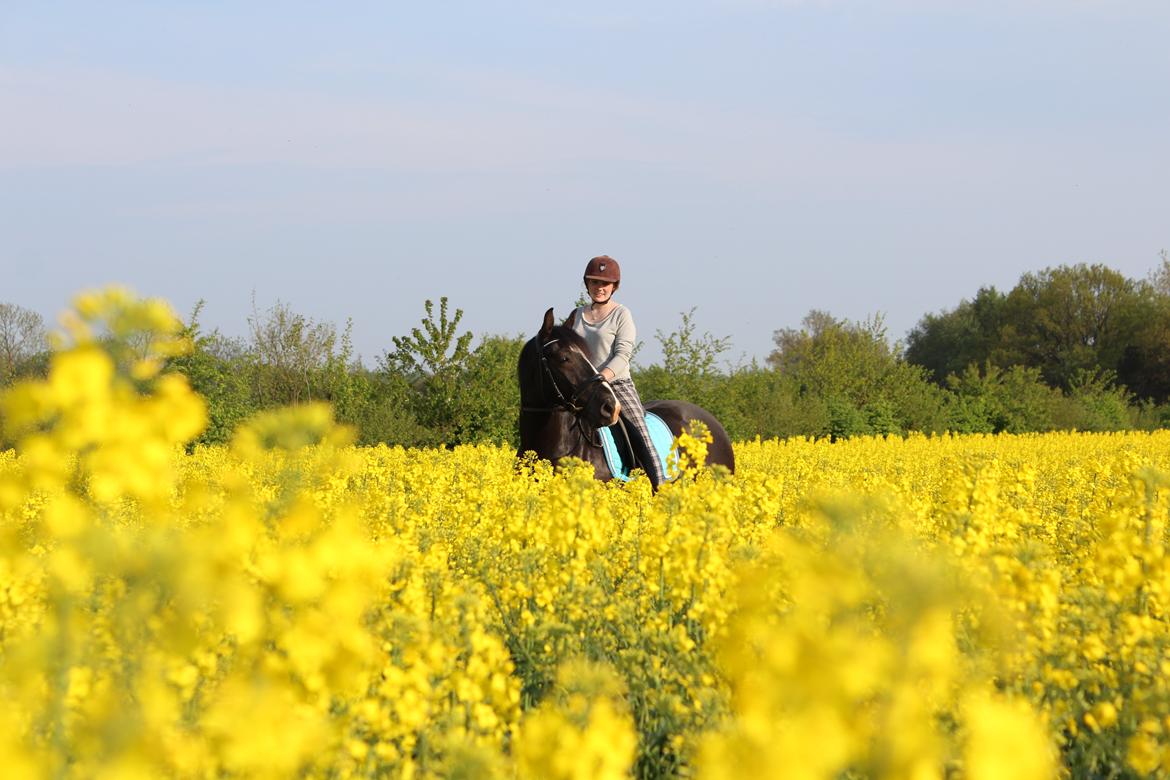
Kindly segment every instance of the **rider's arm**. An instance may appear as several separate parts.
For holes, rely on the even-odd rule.
[[[616,377],[629,378],[629,366],[636,340],[636,330],[632,316],[628,308],[622,306],[615,314],[613,319],[614,337],[613,345],[609,356],[598,368],[599,373],[605,375],[608,380],[612,380]]]

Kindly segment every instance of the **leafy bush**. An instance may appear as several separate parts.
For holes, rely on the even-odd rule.
[[[1056,405],[1054,420],[1057,429],[1092,431],[1119,431],[1133,428],[1136,416],[1133,398],[1125,389],[1116,385],[1116,377],[1113,373],[1082,370],[1072,377],[1070,389]]]
[[[951,314],[938,315],[911,334],[910,356],[932,355],[950,367],[965,353],[947,354],[947,338],[973,338],[991,358],[961,368],[937,385],[928,368],[908,361],[897,343],[890,344],[880,316],[854,323],[811,311],[800,328],[776,331],[776,348],[765,367],[755,362],[733,366],[723,361],[732,339],[698,331],[695,308],[681,314],[680,325],[671,333],[655,332],[663,351],[662,363],[633,369],[634,379],[644,400],[679,398],[710,409],[735,440],[796,436],[842,438],[922,432],[1021,432],[1073,428],[1084,430],[1152,429],[1170,422],[1154,399],[1140,400],[1118,385],[1117,375],[1108,371],[1075,371],[1064,394],[1046,385],[1041,368],[1001,364],[1016,354],[992,338],[1007,321],[1006,297],[989,288]],[[518,387],[513,373],[523,337],[484,336],[473,349],[473,333],[458,330],[464,313],[441,298],[438,306],[427,300],[424,319],[406,336],[393,338],[394,349],[383,354],[375,371],[354,363],[348,325],[341,333],[295,313],[282,303],[252,318],[253,338],[246,342],[200,332],[196,312],[187,328],[196,350],[171,362],[208,399],[210,422],[199,443],[225,442],[245,417],[278,401],[325,400],[333,404],[337,418],[358,428],[360,442],[424,446],[517,441]],[[1124,353],[1153,371],[1153,341]],[[1126,369],[1145,377],[1135,362]]]
[[[974,365],[968,366],[961,374],[948,376],[947,387],[952,393],[950,408],[951,430],[964,433],[1016,433],[1053,430],[1053,405],[1060,394],[1043,383],[1039,369],[1014,366],[1005,370],[986,363],[982,369]]]

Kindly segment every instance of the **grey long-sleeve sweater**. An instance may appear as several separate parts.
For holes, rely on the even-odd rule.
[[[598,371],[606,367],[613,371],[615,380],[630,379],[630,361],[636,341],[636,329],[630,309],[618,303],[606,318],[595,324],[586,322],[584,316],[587,307],[578,307],[572,328],[583,337],[591,350],[590,358]]]

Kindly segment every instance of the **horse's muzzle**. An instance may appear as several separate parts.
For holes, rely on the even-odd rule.
[[[612,400],[608,399],[603,401],[600,410],[603,418],[610,420],[605,425],[613,425],[617,423],[620,417],[621,405],[614,397]]]

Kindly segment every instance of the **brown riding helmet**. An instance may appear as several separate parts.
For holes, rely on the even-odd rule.
[[[619,284],[621,280],[620,266],[617,261],[607,255],[603,255],[592,258],[589,262],[584,273],[584,280],[593,279]]]

